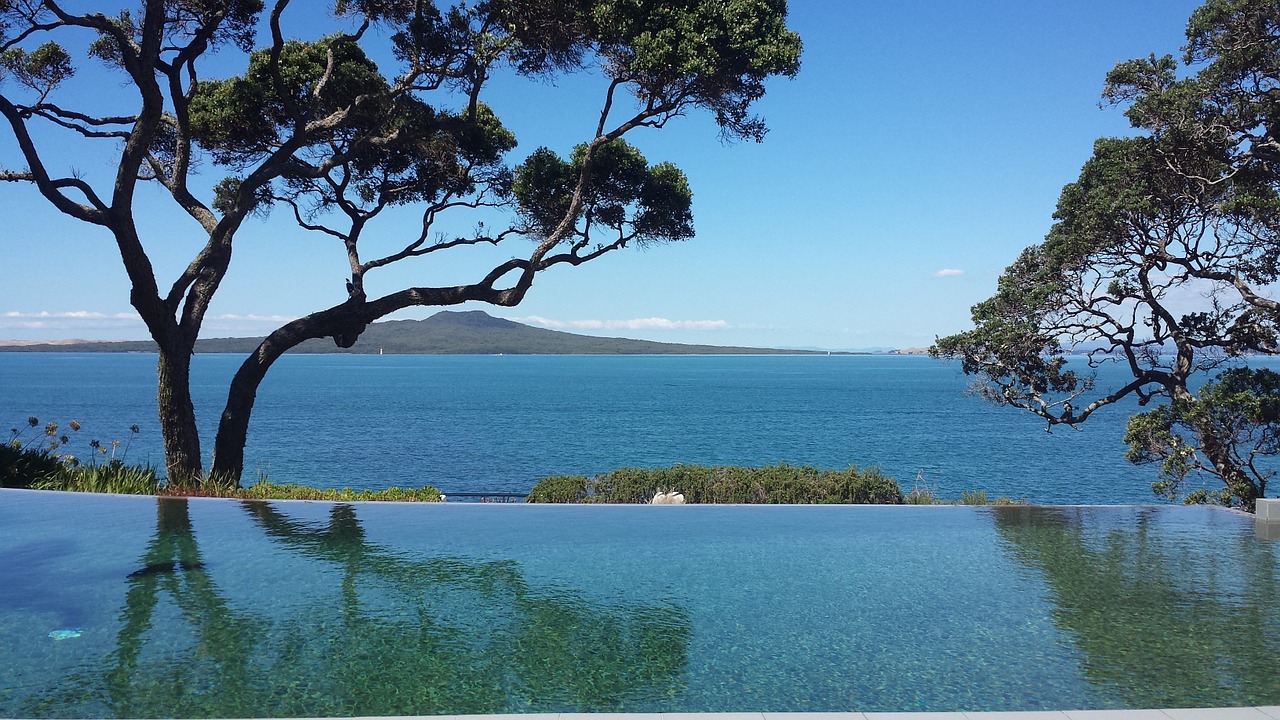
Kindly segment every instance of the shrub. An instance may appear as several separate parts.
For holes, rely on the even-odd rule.
[[[54,477],[64,466],[67,461],[74,463],[74,459],[55,452],[71,440],[66,433],[59,435],[58,423],[48,423],[41,430],[39,418],[33,416],[28,418],[21,428],[12,428],[9,440],[0,449],[0,487],[25,488]],[[80,424],[74,420],[69,423],[71,432],[80,430]],[[29,432],[33,437],[24,439]]]
[[[988,505],[987,493],[984,491],[963,491],[961,497],[961,504],[966,505]]]
[[[0,445],[0,487],[11,488],[25,488],[54,475],[62,466],[58,459],[45,447],[25,447],[17,438]]]
[[[586,496],[588,479],[584,476],[578,475],[569,476],[553,476],[545,478],[536,483],[525,500],[530,503],[575,503],[582,502]]]
[[[673,490],[682,493],[689,504],[903,503],[903,495],[896,481],[876,468],[861,470],[853,466],[843,471],[820,470],[807,466],[774,465],[757,468],[732,466],[711,467],[683,464],[665,468],[624,468],[591,477],[575,476],[554,476],[538,481],[527,502],[647,503],[660,490]]]
[[[658,488],[658,483],[662,481],[657,478],[658,473],[652,470],[643,469],[623,468],[603,475],[589,478],[587,488],[587,502],[620,503],[642,503],[652,498]]]
[[[902,492],[896,480],[882,473],[879,468],[873,467],[861,472],[854,466],[843,472],[836,475],[835,484],[837,502],[857,504],[902,504],[904,499]]]
[[[833,496],[827,477],[817,469],[809,466],[794,466],[782,464],[757,468],[730,467],[717,469],[716,477],[725,483],[720,489],[724,497],[716,502],[739,503],[792,504],[830,503],[840,501]]]

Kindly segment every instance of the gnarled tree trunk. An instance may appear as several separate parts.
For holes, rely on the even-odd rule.
[[[464,286],[428,288],[410,288],[368,302],[362,292],[342,304],[287,323],[270,334],[244,361],[231,382],[227,402],[221,417],[215,443],[211,474],[220,480],[239,482],[243,474],[245,444],[257,390],[272,365],[286,352],[308,339],[331,337],[339,347],[348,348],[353,346],[368,324],[397,310],[415,306],[448,306],[470,301],[480,301],[500,306],[512,306],[519,303],[531,286],[533,273],[526,269],[514,287],[498,290],[491,285],[511,267],[511,262],[498,266],[483,283]]]
[[[169,348],[161,347],[159,351],[158,370],[158,409],[165,451],[166,474],[170,483],[182,484],[199,477],[202,470],[200,443],[190,388],[191,349],[187,348]]]
[[[352,347],[367,324],[358,310],[363,304],[357,300],[295,320],[275,330],[247,357],[233,377],[215,441],[211,475],[222,481],[233,481],[238,485],[243,472],[245,443],[257,390],[271,366],[286,352],[308,339],[331,336],[339,347]]]

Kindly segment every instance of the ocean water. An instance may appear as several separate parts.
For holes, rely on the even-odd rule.
[[[433,485],[445,492],[526,492],[539,478],[554,474],[592,474],[628,466],[654,467],[679,463],[757,465],[786,462],[829,468],[879,466],[910,490],[918,477],[940,496],[955,498],[968,489],[1046,504],[1151,503],[1154,469],[1133,467],[1123,459],[1123,428],[1133,403],[1098,412],[1079,430],[1059,428],[1047,434],[1043,423],[1023,412],[991,406],[965,393],[968,382],[956,366],[922,357],[872,356],[423,356],[287,355],[272,369],[258,396],[246,456],[246,481],[262,473],[274,481],[326,487],[380,488]],[[0,428],[20,427],[29,416],[66,425],[73,418],[84,425],[68,449],[86,452],[89,439],[122,441],[116,452],[131,462],[164,464],[155,405],[155,357],[143,354],[0,353]],[[194,358],[193,389],[207,456],[229,380],[242,358],[232,355],[199,355]],[[1123,383],[1123,373],[1106,367],[1099,384]]]
[[[310,717],[532,712],[881,711],[1039,710],[1280,705],[1275,649],[1280,642],[1280,543],[1257,538],[1249,516],[1209,507],[611,506],[266,502],[0,491],[0,717]]]

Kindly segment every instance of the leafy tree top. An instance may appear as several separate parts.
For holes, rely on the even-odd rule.
[[[1000,278],[995,296],[973,307],[974,330],[939,339],[931,351],[936,356],[960,359],[982,397],[1036,413],[1052,425],[1079,425],[1095,411],[1131,396],[1144,405],[1159,398],[1170,410],[1136,416],[1131,427],[1132,458],[1142,463],[1158,456],[1220,477],[1227,487],[1225,498],[1249,507],[1264,490],[1271,471],[1253,465],[1251,453],[1274,454],[1261,433],[1245,438],[1215,420],[1214,408],[1228,408],[1234,418],[1255,418],[1216,389],[1239,385],[1265,395],[1274,392],[1260,375],[1247,382],[1225,374],[1198,398],[1189,387],[1193,379],[1220,368],[1232,357],[1253,353],[1275,354],[1280,346],[1280,304],[1270,295],[1280,275],[1280,88],[1280,5],[1274,0],[1209,0],[1189,21],[1185,76],[1172,56],[1153,56],[1121,63],[1108,74],[1103,97],[1123,106],[1139,136],[1098,140],[1078,179],[1064,188],[1046,240],[1025,250]],[[1118,362],[1129,370],[1130,380],[1120,387],[1098,388],[1093,369],[1105,362]],[[1165,473],[1176,480],[1156,489],[1176,496],[1187,473]],[[1169,442],[1181,425],[1193,439],[1177,450]],[[1072,351],[1082,351],[1087,357],[1067,362]]]
[[[46,0],[0,0],[0,114],[27,167],[0,169],[0,183],[30,183],[57,211],[107,230],[115,241],[130,284],[129,297],[158,347],[160,412],[170,478],[199,475],[202,456],[188,377],[191,352],[211,302],[229,270],[236,235],[249,216],[285,206],[302,228],[335,239],[351,273],[336,304],[285,324],[269,335],[233,380],[215,449],[214,473],[239,477],[249,416],[258,385],[275,359],[307,338],[328,337],[349,348],[372,321],[407,307],[476,301],[508,306],[521,302],[539,272],[558,265],[578,265],[629,245],[687,239],[692,235],[691,192],[684,174],[671,163],[650,163],[622,138],[637,129],[654,129],[694,110],[708,111],[727,138],[761,140],[766,126],[752,111],[770,75],[794,76],[799,67],[800,39],[786,27],[785,0],[464,0],[448,6],[425,0],[338,0],[327,7],[338,19],[329,35],[296,39],[285,32],[300,13],[317,13],[318,4],[282,0],[144,0],[124,10]],[[486,103],[491,78],[503,72],[544,78],[590,68],[605,80],[596,123],[567,159],[541,148],[522,163],[507,159],[517,139]],[[505,242],[514,237],[530,240],[472,282],[455,285],[410,285],[376,295],[365,281],[377,268],[454,248]],[[174,278],[158,278],[134,211],[141,184],[155,184],[195,221],[202,245]],[[88,54],[125,77],[128,93],[71,93],[66,82],[76,71],[70,48],[79,48],[88,35]],[[47,131],[62,133],[59,152],[111,153],[111,180],[52,170]],[[421,223],[405,237],[366,230],[389,207],[420,211]],[[470,236],[437,231],[439,217],[479,210],[504,218],[488,228],[478,221]],[[215,48],[245,63],[231,77],[207,60]]]

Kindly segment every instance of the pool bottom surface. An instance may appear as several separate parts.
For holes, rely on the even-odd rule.
[[[1256,539],[1250,518],[1211,508],[1151,507],[1040,508],[745,506],[592,507],[287,503],[137,498],[0,491],[0,668],[0,716],[253,717],[599,712],[977,711],[1280,705],[1277,543]]]

